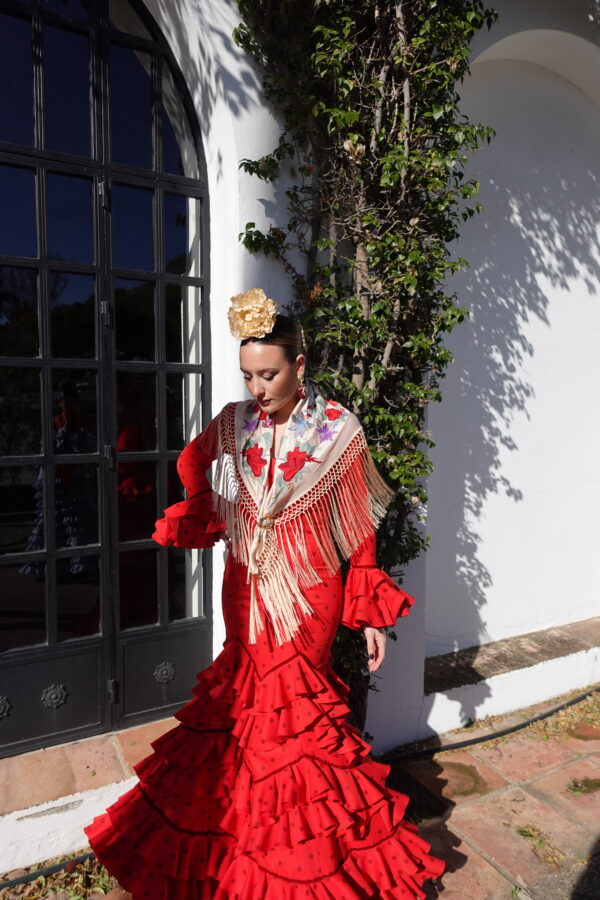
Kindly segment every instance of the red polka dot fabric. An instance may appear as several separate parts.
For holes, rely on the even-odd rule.
[[[374,545],[367,545],[353,559],[357,573],[345,595],[340,572],[333,577],[321,566],[322,582],[305,593],[314,612],[293,640],[278,646],[269,619],[255,644],[248,644],[250,595],[246,568],[229,556],[221,589],[227,641],[212,664],[199,673],[189,701],[176,714],[178,725],[152,743],[153,752],[134,767],[140,781],[84,830],[97,857],[136,900],[409,900],[425,897],[424,883],[442,873],[445,864],[433,856],[414,826],[403,819],[408,798],[384,785],[390,767],[373,759],[370,746],[349,722],[348,687],[330,668],[331,645],[340,620],[355,624],[366,618],[370,624],[388,623],[411,604],[384,580],[374,562]],[[313,540],[310,550],[319,556]]]

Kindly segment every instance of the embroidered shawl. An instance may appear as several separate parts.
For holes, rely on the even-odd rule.
[[[250,643],[264,627],[260,602],[272,622],[278,644],[292,638],[300,628],[303,616],[314,613],[302,591],[323,580],[310,561],[304,536],[307,529],[314,535],[328,571],[333,575],[340,567],[340,557],[348,559],[380,523],[394,494],[379,475],[371,456],[360,422],[354,414],[337,403],[311,391],[299,401],[281,438],[272,484],[268,487],[268,474],[273,442],[273,423],[254,400],[227,404],[209,427],[216,451],[216,466],[213,481],[213,507],[219,519],[225,521],[234,559],[248,566],[248,578],[251,582]]]

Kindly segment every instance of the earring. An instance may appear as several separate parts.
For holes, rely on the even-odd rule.
[[[304,375],[303,375],[298,378],[299,385],[298,383],[298,393],[301,398],[307,397],[306,396],[306,389],[304,383]]]

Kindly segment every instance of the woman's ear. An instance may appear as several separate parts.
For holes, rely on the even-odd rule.
[[[304,354],[299,354],[296,358],[296,373],[299,378],[303,376],[305,371],[306,365],[306,359]]]

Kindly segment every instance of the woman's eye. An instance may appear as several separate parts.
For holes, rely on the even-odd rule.
[[[265,375],[264,378],[264,380],[270,381],[273,380],[274,375]]]

